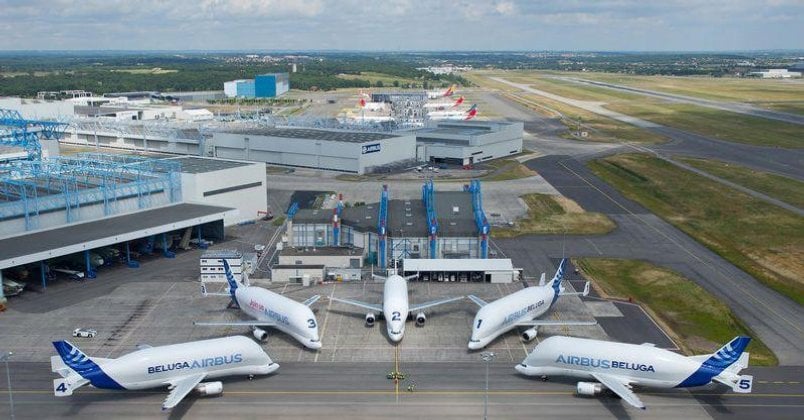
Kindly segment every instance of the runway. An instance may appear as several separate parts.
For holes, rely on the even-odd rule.
[[[567,77],[558,77],[558,79],[580,84],[592,85],[614,90],[624,91],[667,100],[674,102],[687,103],[720,110],[738,113],[751,116],[799,125],[804,125],[804,116],[759,108],[746,103],[717,101],[676,94],[626,86],[590,80]]]
[[[168,414],[168,418],[333,418],[377,419],[395,417],[461,419],[482,417],[485,379],[483,363],[418,363],[407,365],[400,360],[400,368],[408,377],[398,386],[384,376],[393,366],[393,360],[386,363],[312,363],[282,362],[278,374],[249,381],[244,378],[223,378],[224,394],[217,397],[190,396]],[[758,414],[765,418],[795,418],[804,404],[804,388],[801,383],[802,368],[754,368],[747,371],[755,376],[754,393],[736,394],[715,386],[690,390],[638,390],[639,394],[648,407],[645,411],[634,409],[613,396],[581,397],[574,395],[575,381],[569,378],[552,378],[547,382],[518,375],[510,363],[492,362],[489,371],[488,418],[683,418],[687,419],[720,418],[752,418]],[[15,415],[17,419],[84,418],[152,418],[161,415],[160,406],[168,391],[108,391],[85,387],[76,391],[72,397],[57,398],[52,395],[52,374],[47,363],[11,363]],[[0,417],[8,419],[10,406],[8,398],[0,398]],[[414,393],[404,390],[410,379],[417,383]],[[7,397],[8,390],[4,382],[0,396]]]

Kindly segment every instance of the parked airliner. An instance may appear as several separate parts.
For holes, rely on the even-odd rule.
[[[68,396],[81,386],[89,384],[97,388],[120,390],[139,390],[152,388],[167,387],[170,391],[162,406],[163,410],[172,408],[194,389],[202,395],[216,395],[222,393],[222,382],[201,382],[207,379],[211,379],[234,375],[252,376],[270,374],[279,368],[257,343],[244,336],[228,337],[156,347],[140,345],[138,350],[115,359],[90,357],[68,341],[53,342],[59,356],[51,356],[51,369],[62,377],[53,381],[54,394],[58,397]]]
[[[467,348],[475,350],[483,348],[500,335],[517,327],[529,327],[521,334],[523,341],[530,341],[537,336],[537,327],[542,326],[571,325],[596,325],[595,321],[540,320],[536,319],[549,310],[555,303],[560,296],[587,295],[589,291],[588,281],[582,293],[565,293],[561,283],[566,269],[567,259],[562,259],[554,276],[549,283],[544,284],[544,273],[539,286],[528,287],[492,302],[488,303],[473,295],[467,297],[481,308],[474,318],[472,334]]]
[[[516,370],[525,375],[546,377],[550,375],[578,377],[596,382],[577,382],[577,393],[581,395],[597,395],[605,389],[609,389],[635,408],[645,409],[645,404],[632,392],[632,385],[661,388],[681,388],[707,385],[713,381],[728,386],[736,393],[751,393],[754,376],[738,374],[748,366],[749,354],[744,351],[751,338],[739,336],[712,354],[687,357],[667,350],[657,348],[648,343],[640,345],[558,336],[552,336],[540,342],[521,364],[516,366]]]
[[[249,321],[194,322],[200,326],[247,326],[253,328],[253,336],[262,342],[268,338],[268,333],[262,327],[273,327],[291,336],[310,349],[319,349],[323,346],[319,337],[317,320],[309,306],[319,300],[320,295],[316,295],[300,303],[281,295],[263,288],[238,283],[234,278],[227,262],[223,260],[224,268],[229,286],[229,295],[233,303],[249,316],[256,320]],[[202,293],[208,294],[202,284]]]
[[[382,305],[367,303],[354,300],[331,297],[331,300],[370,310],[365,319],[367,327],[373,326],[378,315],[382,315],[386,320],[388,336],[394,342],[399,342],[404,337],[405,323],[409,316],[416,312],[415,321],[417,326],[424,326],[426,319],[424,309],[464,299],[463,296],[436,300],[414,305],[409,305],[407,280],[416,276],[411,276],[407,278],[398,275],[396,268],[388,269],[388,276],[385,280]],[[383,277],[374,275],[381,279]]]
[[[427,115],[430,120],[462,120],[467,121],[472,119],[477,116],[478,112],[477,105],[473,104],[469,109],[464,111],[460,110],[456,110],[434,111],[428,113]]]
[[[436,99],[442,97],[449,97],[453,95],[457,86],[454,84],[444,91],[437,90],[427,91],[426,93],[428,99]]]

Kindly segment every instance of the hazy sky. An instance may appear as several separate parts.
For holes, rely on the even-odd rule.
[[[804,0],[521,0],[232,0],[0,0],[0,50],[21,49],[155,49],[164,50],[201,49],[280,49],[425,50],[734,50],[759,49],[804,49]]]

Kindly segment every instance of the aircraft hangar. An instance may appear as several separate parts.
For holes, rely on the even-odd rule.
[[[72,278],[92,278],[102,266],[118,261],[136,268],[138,256],[152,254],[173,257],[177,248],[189,249],[190,243],[203,248],[210,240],[223,239],[224,227],[258,218],[268,207],[264,163],[183,156],[179,157],[152,157],[114,154],[81,153],[68,156],[56,156],[42,160],[17,160],[0,164],[0,280],[20,280],[21,273],[38,281],[46,289],[48,280],[64,274]]]

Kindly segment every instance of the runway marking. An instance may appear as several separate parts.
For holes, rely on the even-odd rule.
[[[335,284],[332,285],[332,290],[328,298],[328,303],[324,321],[319,335],[319,339],[323,341],[324,335],[327,325],[329,315],[332,304],[332,298],[334,294],[335,288]],[[320,351],[317,351],[313,362],[318,362],[319,354],[320,356]],[[333,354],[334,356],[335,347],[333,347]]]
[[[394,373],[399,372],[399,346],[398,342],[395,346],[395,366]],[[398,379],[394,379],[395,388],[394,393],[396,397],[396,402],[398,405],[399,401],[399,381]]]
[[[592,240],[587,238],[586,240],[595,250],[599,255],[603,255],[602,251],[596,246]]]
[[[641,217],[630,210],[594,185],[585,178],[567,166],[561,160],[557,163],[590,186],[626,212],[640,221],[646,226],[665,238],[689,255],[695,260],[704,265],[727,281],[732,279],[728,276],[724,275],[721,271],[716,269],[710,264],[703,260],[695,254],[667,234],[646,222]],[[746,291],[738,282],[730,281],[729,285],[734,286],[747,296],[787,323],[795,329],[801,332],[803,331],[799,326],[778,313],[765,303]],[[700,245],[706,247],[700,242],[694,239]],[[678,230],[674,225],[664,221]],[[730,264],[736,268],[732,263],[726,260]],[[660,217],[661,220],[665,220]]]

